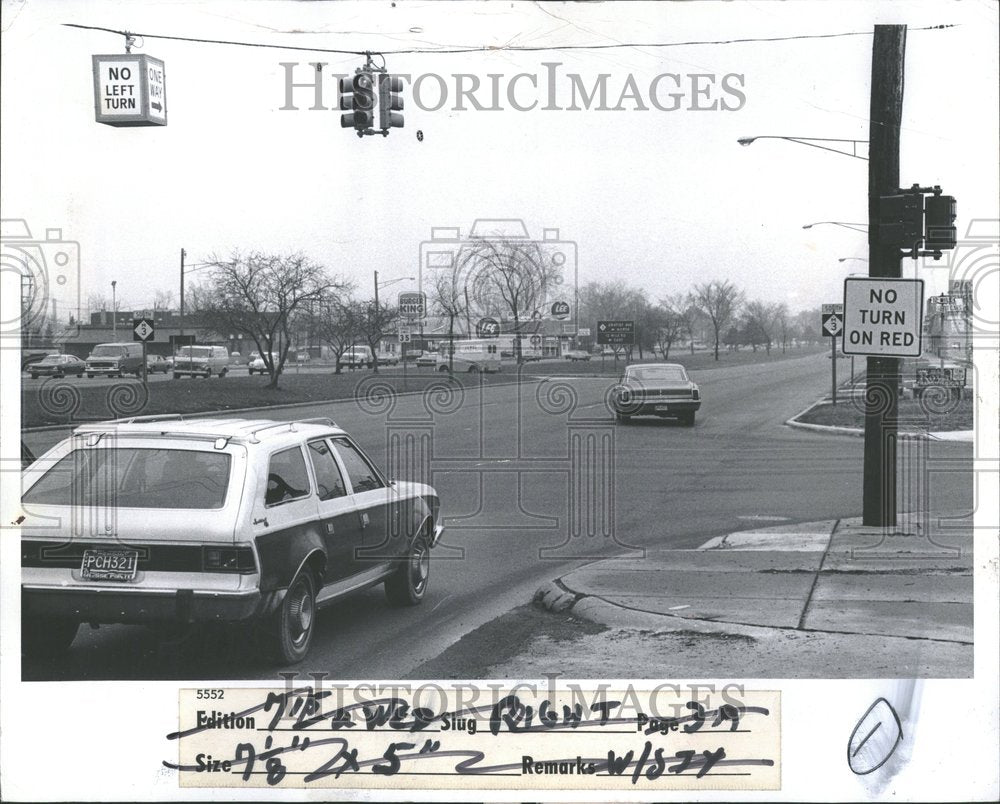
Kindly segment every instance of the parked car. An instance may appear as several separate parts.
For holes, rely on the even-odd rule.
[[[172,369],[172,362],[165,357],[160,355],[147,355],[147,373],[153,373],[160,372],[166,374]]]
[[[365,367],[371,368],[374,366],[375,358],[370,347],[365,345],[355,345],[346,349],[341,355],[338,361],[339,365],[348,367],[352,369],[356,368]]]
[[[176,379],[182,376],[199,376],[207,379],[212,376],[225,377],[228,372],[230,357],[227,347],[219,346],[195,346],[183,346],[174,357],[173,378]]]
[[[564,359],[574,362],[579,361],[588,361],[592,358],[589,353],[583,350],[568,350],[563,353]]]
[[[253,374],[258,373],[262,375],[269,373],[265,359],[257,352],[253,352],[248,363],[248,374],[252,376]],[[279,361],[279,356],[273,353],[269,353],[273,366]]]
[[[399,365],[399,357],[396,353],[382,352],[378,352],[376,355],[376,359],[379,365]]]
[[[620,383],[611,395],[611,402],[618,422],[627,424],[632,416],[649,415],[678,418],[687,426],[694,426],[696,412],[700,407],[701,401],[699,387],[689,379],[684,367],[678,364],[660,363],[644,363],[627,366]]]
[[[138,342],[123,342],[102,344],[96,345],[86,360],[86,372],[88,377],[92,378],[100,375],[122,377],[127,374],[141,375],[143,359],[142,354],[142,344]]]
[[[314,635],[317,608],[381,583],[391,604],[405,606],[420,604],[429,583],[430,553],[444,532],[438,495],[430,485],[389,480],[349,435],[329,419],[286,421],[149,416],[82,426],[23,472],[22,571],[22,651],[28,655],[54,656],[70,647],[80,623],[203,622],[251,622],[265,634],[276,657],[286,664],[304,659]],[[69,510],[106,509],[111,500],[116,507],[106,528],[77,533]]]
[[[433,367],[437,366],[438,361],[438,357],[437,353],[424,351],[415,359],[416,366],[421,367],[428,366]]]
[[[36,379],[40,376],[62,377],[75,375],[82,376],[86,367],[85,361],[72,355],[55,354],[46,356],[38,362],[32,364],[27,368],[32,379]]]

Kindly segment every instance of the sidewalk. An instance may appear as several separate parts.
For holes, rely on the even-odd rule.
[[[938,525],[932,535],[916,517],[903,517],[896,529],[865,528],[858,519],[814,522],[741,531],[718,537],[693,550],[651,550],[641,559],[608,559],[579,568],[539,589],[534,600],[545,608],[600,623],[612,630],[595,638],[613,639],[622,655],[656,652],[657,642],[682,634],[686,656],[677,675],[723,676],[730,667],[740,676],[802,677],[971,676],[973,668],[972,523]],[[742,643],[737,661],[720,661],[719,640]],[[614,667],[598,675],[615,677]]]

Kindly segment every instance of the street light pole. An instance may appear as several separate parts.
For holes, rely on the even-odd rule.
[[[901,259],[898,247],[879,244],[878,233],[880,196],[893,194],[899,189],[899,153],[904,81],[906,25],[875,25],[873,42],[870,119],[869,188],[869,277],[901,278]],[[864,438],[863,525],[889,527],[896,526],[896,449],[897,445],[899,358],[868,356],[867,361],[865,431]]]
[[[180,314],[179,331],[180,336],[184,335],[185,296],[185,286],[184,282],[186,250],[181,247],[180,256],[180,297],[179,310]]]
[[[113,296],[112,307],[112,318],[113,340],[117,341],[117,314],[116,291],[116,280],[112,280],[111,284]]]

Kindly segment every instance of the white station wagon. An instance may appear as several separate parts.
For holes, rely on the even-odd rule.
[[[350,436],[328,419],[292,421],[229,419],[184,419],[176,417],[145,417],[83,426],[24,470],[22,505],[22,648],[25,654],[51,656],[69,648],[80,624],[259,620],[266,628],[277,659],[289,664],[302,660],[309,650],[317,607],[382,582],[391,604],[414,605],[423,599],[429,578],[430,551],[444,532],[436,490],[420,483],[387,480]]]

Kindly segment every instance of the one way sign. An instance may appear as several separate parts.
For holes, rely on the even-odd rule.
[[[821,318],[823,334],[831,337],[835,337],[841,333],[843,329],[843,304],[824,304],[822,307],[822,313]]]

